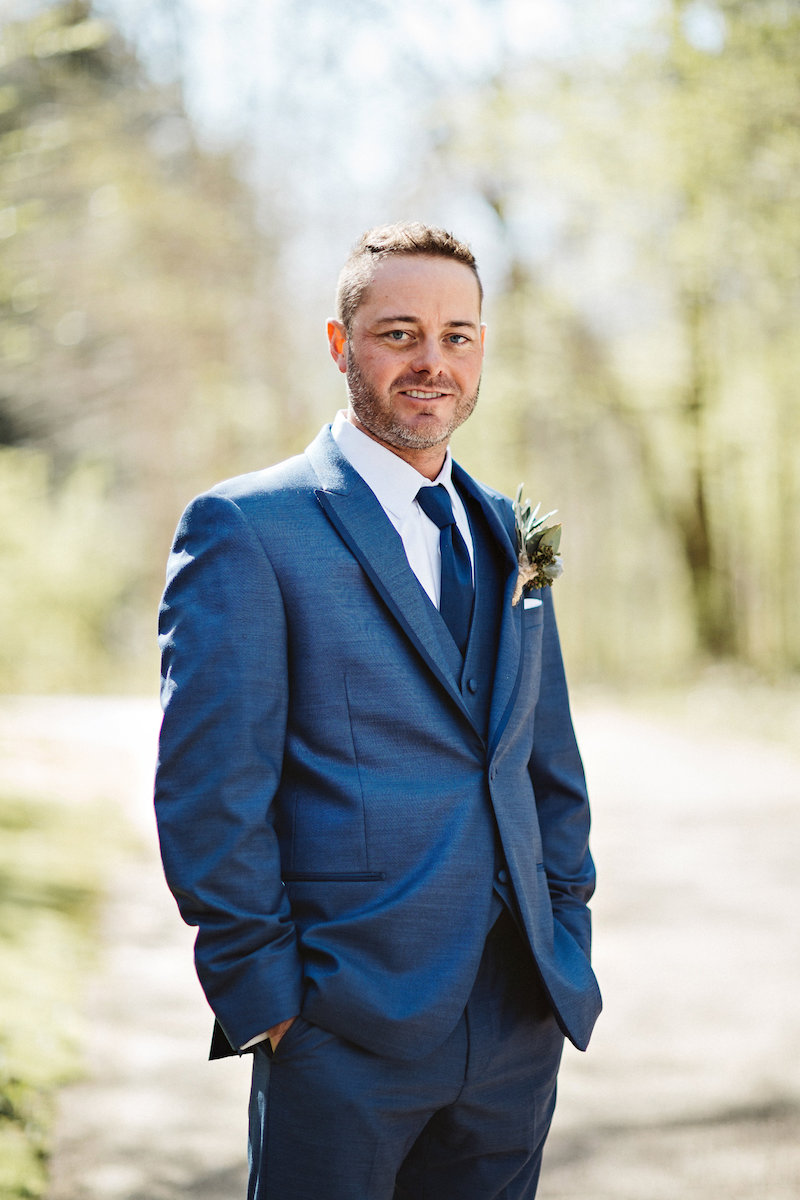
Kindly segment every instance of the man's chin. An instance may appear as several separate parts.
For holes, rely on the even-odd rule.
[[[351,400],[350,411],[355,418],[355,423],[376,440],[393,449],[430,449],[446,444],[452,431],[451,427],[432,414],[415,414],[413,422],[389,422],[377,419],[374,414],[363,410],[359,412],[353,405]]]
[[[408,449],[431,449],[444,445],[448,442],[452,431],[450,427],[441,423],[438,419],[432,418],[428,421],[417,421],[412,425],[397,425],[387,431],[393,445]]]

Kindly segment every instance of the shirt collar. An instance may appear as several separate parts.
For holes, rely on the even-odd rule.
[[[452,458],[450,448],[446,448],[443,466],[435,480],[430,480],[393,452],[364,433],[348,420],[344,410],[338,412],[332,424],[332,435],[342,453],[374,493],[384,509],[399,521],[404,521],[421,487],[443,484],[454,501],[458,499],[452,480]]]

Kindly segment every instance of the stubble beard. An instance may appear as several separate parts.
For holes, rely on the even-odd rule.
[[[389,406],[366,380],[352,354],[347,363],[347,384],[350,404],[358,420],[373,437],[390,446],[400,449],[428,449],[447,443],[455,430],[466,421],[473,411],[478,401],[479,385],[473,394],[468,396],[460,394],[449,420],[443,420],[430,413],[431,420],[418,426],[410,426],[399,419]],[[436,381],[421,382],[410,380],[408,387],[436,388]],[[449,379],[446,384],[448,391],[459,391]]]

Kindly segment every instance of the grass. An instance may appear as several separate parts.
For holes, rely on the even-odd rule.
[[[81,1069],[81,1011],[86,974],[93,964],[103,883],[108,864],[120,842],[120,823],[110,806],[57,803],[0,796],[0,1200],[34,1200],[44,1194],[47,1183],[47,1166],[58,1088],[78,1077]]]

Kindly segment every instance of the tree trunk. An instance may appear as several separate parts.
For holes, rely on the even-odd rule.
[[[685,290],[682,297],[684,319],[689,352],[689,368],[685,409],[685,427],[688,438],[689,480],[686,502],[675,510],[674,519],[684,557],[690,573],[696,629],[701,648],[714,657],[722,657],[734,653],[738,639],[737,616],[730,576],[722,560],[723,548],[716,545],[714,528],[711,516],[711,493],[712,475],[707,446],[707,422],[714,388],[712,359],[708,334],[711,304],[707,290],[693,285]]]

